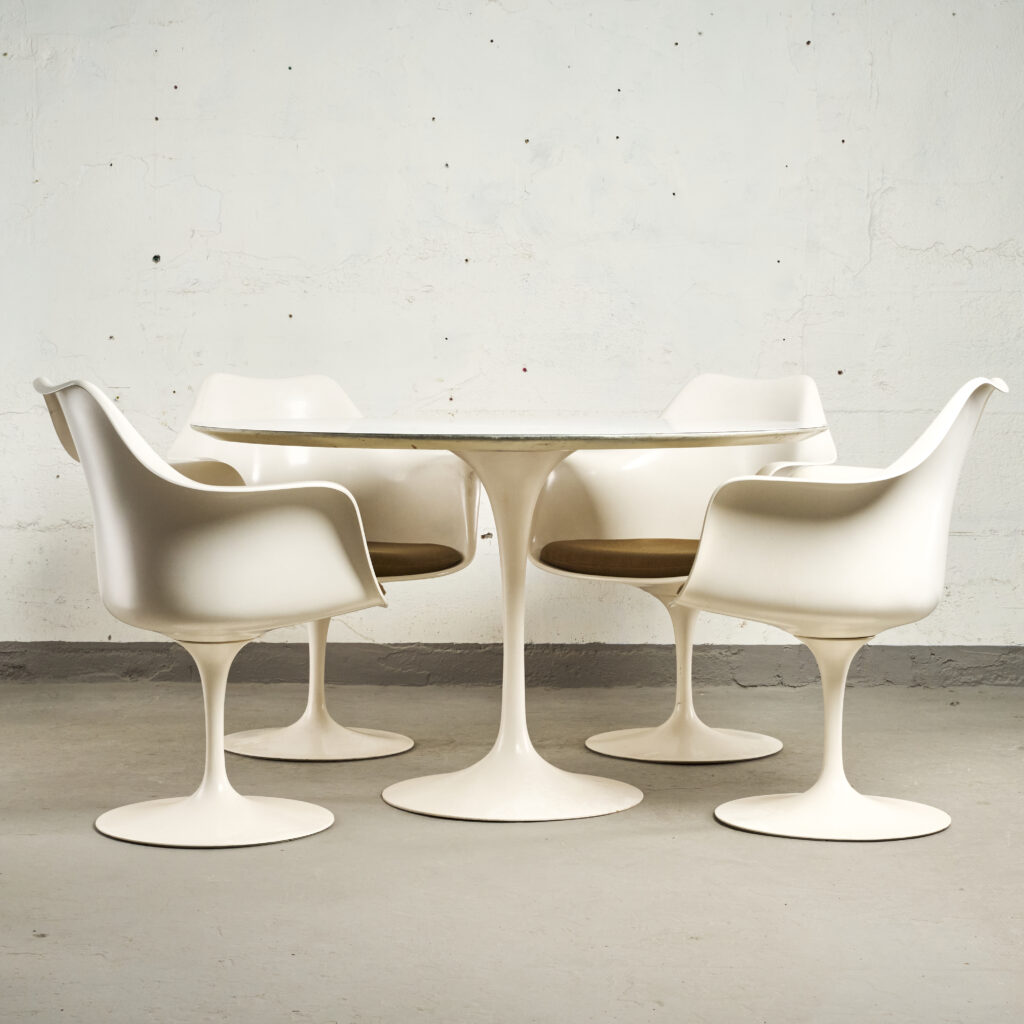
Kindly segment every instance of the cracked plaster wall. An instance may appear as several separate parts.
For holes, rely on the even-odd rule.
[[[660,409],[692,374],[710,370],[767,376],[806,371],[818,380],[844,462],[881,464],[899,452],[962,380],[980,373],[1006,376],[1012,393],[993,398],[962,480],[949,556],[948,597],[932,618],[882,638],[896,644],[1020,644],[1024,347],[1024,4],[1013,2],[711,2],[473,3],[143,0],[0,0],[0,204],[3,323],[0,637],[13,640],[140,640],[104,612],[95,594],[88,501],[81,473],[57,445],[31,378],[86,376],[105,386],[158,451],[168,447],[203,376],[217,369],[269,376],[318,371],[336,376],[368,414],[431,409]],[[470,570],[433,582],[390,587],[391,606],[334,623],[332,640],[492,642],[500,636],[495,541],[485,539]],[[668,624],[647,597],[620,587],[578,584],[530,571],[528,638],[538,642],[667,642]],[[705,618],[699,639],[726,644],[785,639],[762,626]]]

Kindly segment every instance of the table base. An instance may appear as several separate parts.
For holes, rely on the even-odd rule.
[[[624,810],[639,803],[643,797],[642,790],[621,781],[564,771],[550,764],[533,751],[510,758],[491,752],[479,762],[461,771],[406,780],[387,787],[382,794],[384,801],[399,809],[435,817],[494,822],[567,820],[605,815]]]

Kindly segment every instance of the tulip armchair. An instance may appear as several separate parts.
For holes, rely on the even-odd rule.
[[[223,740],[226,681],[233,657],[246,643],[268,630],[386,604],[370,562],[357,505],[348,490],[330,483],[227,488],[195,482],[177,472],[156,455],[106,395],[91,383],[74,381],[56,386],[40,378],[34,385],[44,397],[56,431],[66,451],[83,465],[93,506],[99,588],[105,606],[120,621],[173,638],[189,652],[198,666],[203,689],[206,723],[205,769],[200,785],[190,797],[146,801],[108,811],[97,818],[96,829],[109,836],[143,844],[191,847],[246,846],[295,838],[327,829],[334,819],[331,811],[302,801],[241,795],[231,786],[226,773]]]
[[[728,478],[801,461],[812,463],[832,462],[837,454],[830,433],[824,432],[808,439],[772,445],[615,452],[579,452],[568,457],[549,477],[534,517],[530,559],[541,568],[559,575],[631,584],[656,598],[670,613],[675,640],[676,666],[675,709],[662,725],[605,732],[586,739],[587,748],[606,755],[635,760],[682,763],[708,763],[744,760],[771,755],[783,747],[779,739],[753,732],[709,727],[698,716],[693,704],[692,663],[693,630],[699,609],[673,602],[694,561],[707,504],[713,491]],[[825,417],[815,383],[805,375],[760,381],[709,374],[694,378],[662,414],[669,422],[727,422],[744,418],[824,423]]]
[[[432,578],[453,573],[469,564],[475,552],[478,482],[466,464],[448,452],[367,450],[261,445],[221,441],[186,427],[173,443],[167,457],[178,470],[194,479],[211,482],[259,484],[317,480],[335,481],[350,490],[359,504],[374,572],[385,583]],[[309,622],[309,683],[306,709],[294,724],[230,734],[226,739],[226,749],[246,756],[296,760],[350,760],[387,756],[411,749],[414,741],[405,735],[375,729],[346,727],[336,722],[327,709],[324,673],[328,619]],[[214,423],[241,419],[347,418],[361,414],[336,381],[324,376],[262,379],[218,373],[202,382],[189,422]]]
[[[839,840],[884,840],[926,835],[945,829],[951,822],[946,812],[917,802],[860,794],[847,782],[842,757],[842,711],[847,672],[855,653],[880,631],[922,619],[932,611],[942,595],[950,520],[956,486],[966,452],[986,402],[994,391],[1007,391],[1002,380],[971,380],[955,394],[917,441],[886,470],[839,466],[791,467],[774,476],[737,478],[719,487],[710,504],[695,562],[677,604],[763,622],[786,630],[810,648],[819,665],[824,695],[824,751],[821,772],[815,784],[804,793],[757,796],[726,802],[715,810],[717,820],[743,830],[790,837]]]

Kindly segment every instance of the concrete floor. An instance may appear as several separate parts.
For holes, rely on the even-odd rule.
[[[314,766],[229,758],[232,780],[242,792],[292,796],[325,804],[338,815],[332,830],[294,843],[219,851],[167,850],[111,841],[92,830],[97,813],[122,803],[191,791],[201,767],[201,703],[194,683],[3,684],[0,688],[0,1017],[6,1022],[201,1022],[583,1024],[587,1022],[1017,1022],[1024,1014],[1024,687],[942,689],[875,687],[850,689],[847,700],[848,773],[862,790],[932,802],[952,813],[953,828],[930,838],[874,845],[779,840],[734,831],[713,822],[713,806],[736,796],[804,788],[812,780],[820,749],[818,688],[710,688],[698,701],[708,722],[773,732],[788,743],[784,752],[765,761],[708,767],[649,765],[601,758],[582,748],[588,732],[659,721],[672,697],[663,688],[531,690],[529,698],[534,743],[557,765],[632,781],[647,794],[640,806],[605,818],[542,824],[479,824],[427,818],[393,810],[378,798],[383,786],[403,778],[463,766],[484,752],[496,726],[496,687],[332,687],[329,701],[345,723],[405,731],[419,744],[406,755],[370,762]],[[284,723],[301,709],[303,686],[241,683],[229,687],[228,728]]]

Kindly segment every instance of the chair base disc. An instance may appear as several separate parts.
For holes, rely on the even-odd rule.
[[[739,730],[712,728],[697,720],[670,719],[660,726],[612,731],[592,736],[584,742],[588,749],[607,756],[623,759],[667,763],[718,763],[759,759],[776,753],[784,747],[781,741],[771,736]]]
[[[331,720],[311,722],[307,719],[301,719],[290,726],[253,730],[231,734],[225,737],[225,749],[233,753],[255,758],[302,761],[341,761],[369,759],[391,756],[411,749],[415,744],[411,738],[397,733],[368,729],[346,728]]]
[[[504,822],[547,821],[594,817],[622,811],[639,803],[643,797],[642,791],[631,785],[615,780],[567,772],[550,765],[533,751],[529,756],[497,757],[492,753],[463,771],[406,780],[387,787],[381,795],[385,802],[399,809],[432,816],[468,820]]]
[[[730,801],[716,808],[714,815],[719,822],[744,831],[794,838],[851,841],[878,841],[912,838],[940,832],[951,825],[950,815],[936,808],[911,801],[859,794],[853,789],[830,795],[812,789],[804,793],[757,796]]]
[[[154,800],[123,806],[104,813],[95,822],[96,829],[105,835],[129,842],[166,847],[211,848],[250,846],[296,839],[325,830],[334,822],[333,812],[316,805],[286,798],[242,796],[233,792],[225,796],[201,799],[196,796]]]

